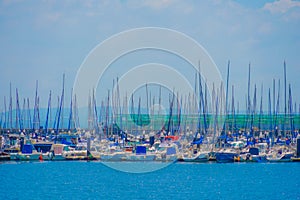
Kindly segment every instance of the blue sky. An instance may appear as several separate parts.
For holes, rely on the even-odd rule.
[[[29,97],[33,102],[35,91],[35,81],[39,80],[39,91],[41,107],[46,107],[49,91],[52,90],[54,96],[60,95],[61,91],[62,74],[66,73],[66,96],[70,93],[77,71],[84,59],[94,47],[112,35],[129,29],[143,27],[160,27],[172,29],[183,33],[193,38],[206,49],[218,67],[224,79],[226,75],[227,61],[231,61],[230,85],[235,85],[236,98],[244,105],[247,86],[248,63],[251,62],[251,69],[252,83],[257,83],[260,92],[260,85],[264,84],[266,99],[267,89],[272,86],[273,78],[283,83],[283,60],[287,62],[287,69],[288,83],[292,83],[293,98],[299,105],[300,81],[299,75],[300,69],[300,1],[285,0],[273,1],[254,0],[248,1],[244,0],[230,1],[217,0],[207,1],[151,0],[140,1],[136,0],[128,1],[123,0],[113,1],[95,1],[91,0],[83,1],[42,1],[2,0],[0,6],[0,110],[3,110],[3,96],[9,97],[9,82],[12,83],[13,91],[18,87],[20,98]],[[112,76],[117,76],[119,72],[115,71]]]

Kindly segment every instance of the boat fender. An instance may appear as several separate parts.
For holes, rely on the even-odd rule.
[[[43,161],[43,158],[41,153],[39,156],[39,160],[42,161]]]
[[[50,151],[48,154],[49,159],[51,159],[52,160],[54,156],[54,153]]]

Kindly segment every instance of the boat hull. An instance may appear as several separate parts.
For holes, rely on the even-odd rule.
[[[234,162],[234,158],[238,156],[238,154],[237,153],[225,152],[216,152],[215,157],[216,155],[216,161],[220,163],[223,163]]]
[[[120,152],[116,152],[118,153],[113,153],[101,154],[100,156],[100,160],[105,161],[122,161],[126,160],[127,156],[126,157],[126,153]]]
[[[10,155],[8,153],[0,152],[0,161],[5,161],[10,160]]]
[[[184,162],[208,162],[209,160],[209,154],[207,153],[200,153],[193,157],[183,157],[180,159]]]
[[[294,162],[300,162],[300,157],[293,157],[290,159]]]
[[[268,161],[266,157],[266,155],[252,155],[252,161],[255,162],[267,162]]]
[[[127,155],[126,157],[126,161],[154,161],[156,157],[155,155]]]
[[[288,162],[292,161],[292,158],[294,154],[292,153],[288,153],[278,156],[273,156],[275,155],[267,157],[267,160],[270,162]]]
[[[51,157],[49,153],[42,154],[38,153],[27,154],[19,153],[13,153],[11,154],[10,155],[10,160],[23,161],[30,161],[47,160],[51,160]]]

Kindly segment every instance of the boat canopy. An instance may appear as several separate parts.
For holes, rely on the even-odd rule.
[[[136,149],[136,155],[145,155],[146,153],[146,147],[144,146],[137,146]]]
[[[249,150],[249,153],[252,155],[259,155],[259,149],[255,147],[251,147]]]
[[[31,144],[24,144],[22,149],[22,153],[25,154],[31,154],[33,152],[34,148],[35,147]]]
[[[175,136],[169,135],[170,136],[165,136],[166,141],[168,139],[174,140],[172,141],[177,141],[179,138],[179,136]]]

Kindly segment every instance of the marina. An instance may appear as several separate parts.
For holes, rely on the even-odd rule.
[[[144,162],[148,161],[167,162],[237,162],[282,162],[299,161],[300,153],[300,138],[299,134],[300,118],[296,102],[293,102],[291,86],[284,85],[282,90],[279,79],[277,89],[274,80],[272,96],[269,90],[267,104],[263,103],[263,86],[261,90],[260,102],[258,103],[257,89],[255,84],[253,94],[250,93],[251,84],[249,64],[248,85],[248,92],[246,98],[245,112],[240,111],[239,104],[234,98],[234,85],[232,87],[230,100],[228,85],[230,81],[229,76],[230,63],[228,61],[228,68],[226,84],[221,83],[220,87],[213,88],[212,94],[208,93],[207,88],[199,72],[195,74],[195,85],[194,94],[184,98],[174,91],[168,93],[169,98],[168,103],[163,103],[161,86],[145,85],[145,94],[137,99],[133,96],[121,98],[119,92],[119,82],[114,80],[112,89],[98,107],[94,92],[89,96],[87,128],[79,128],[80,116],[76,102],[76,95],[71,95],[70,107],[65,110],[63,101],[65,93],[65,75],[63,75],[62,93],[58,105],[55,118],[51,118],[51,93],[50,91],[47,110],[43,115],[38,103],[38,82],[36,82],[36,89],[35,96],[36,102],[32,110],[25,100],[22,110],[19,104],[18,89],[16,89],[16,96],[15,109],[12,108],[13,103],[11,95],[8,112],[5,103],[0,123],[0,140],[1,160],[27,161],[62,160],[97,160],[106,162],[115,161]],[[68,109],[68,123],[62,121]],[[161,105],[170,107],[162,114]],[[284,79],[286,83],[286,66],[284,62]],[[284,91],[284,101],[280,97],[280,90]],[[263,105],[268,105],[268,111],[263,110]],[[158,102],[158,109],[154,109]],[[39,116],[45,116],[44,120]],[[53,126],[49,125],[54,121]],[[282,112],[279,108],[284,108]]]
[[[0,6],[0,200],[69,199],[139,200],[143,199],[172,200],[226,199],[261,200],[300,200],[300,55],[300,0],[256,0],[252,1],[232,0],[197,1],[171,0],[99,0],[69,1],[2,0]]]

